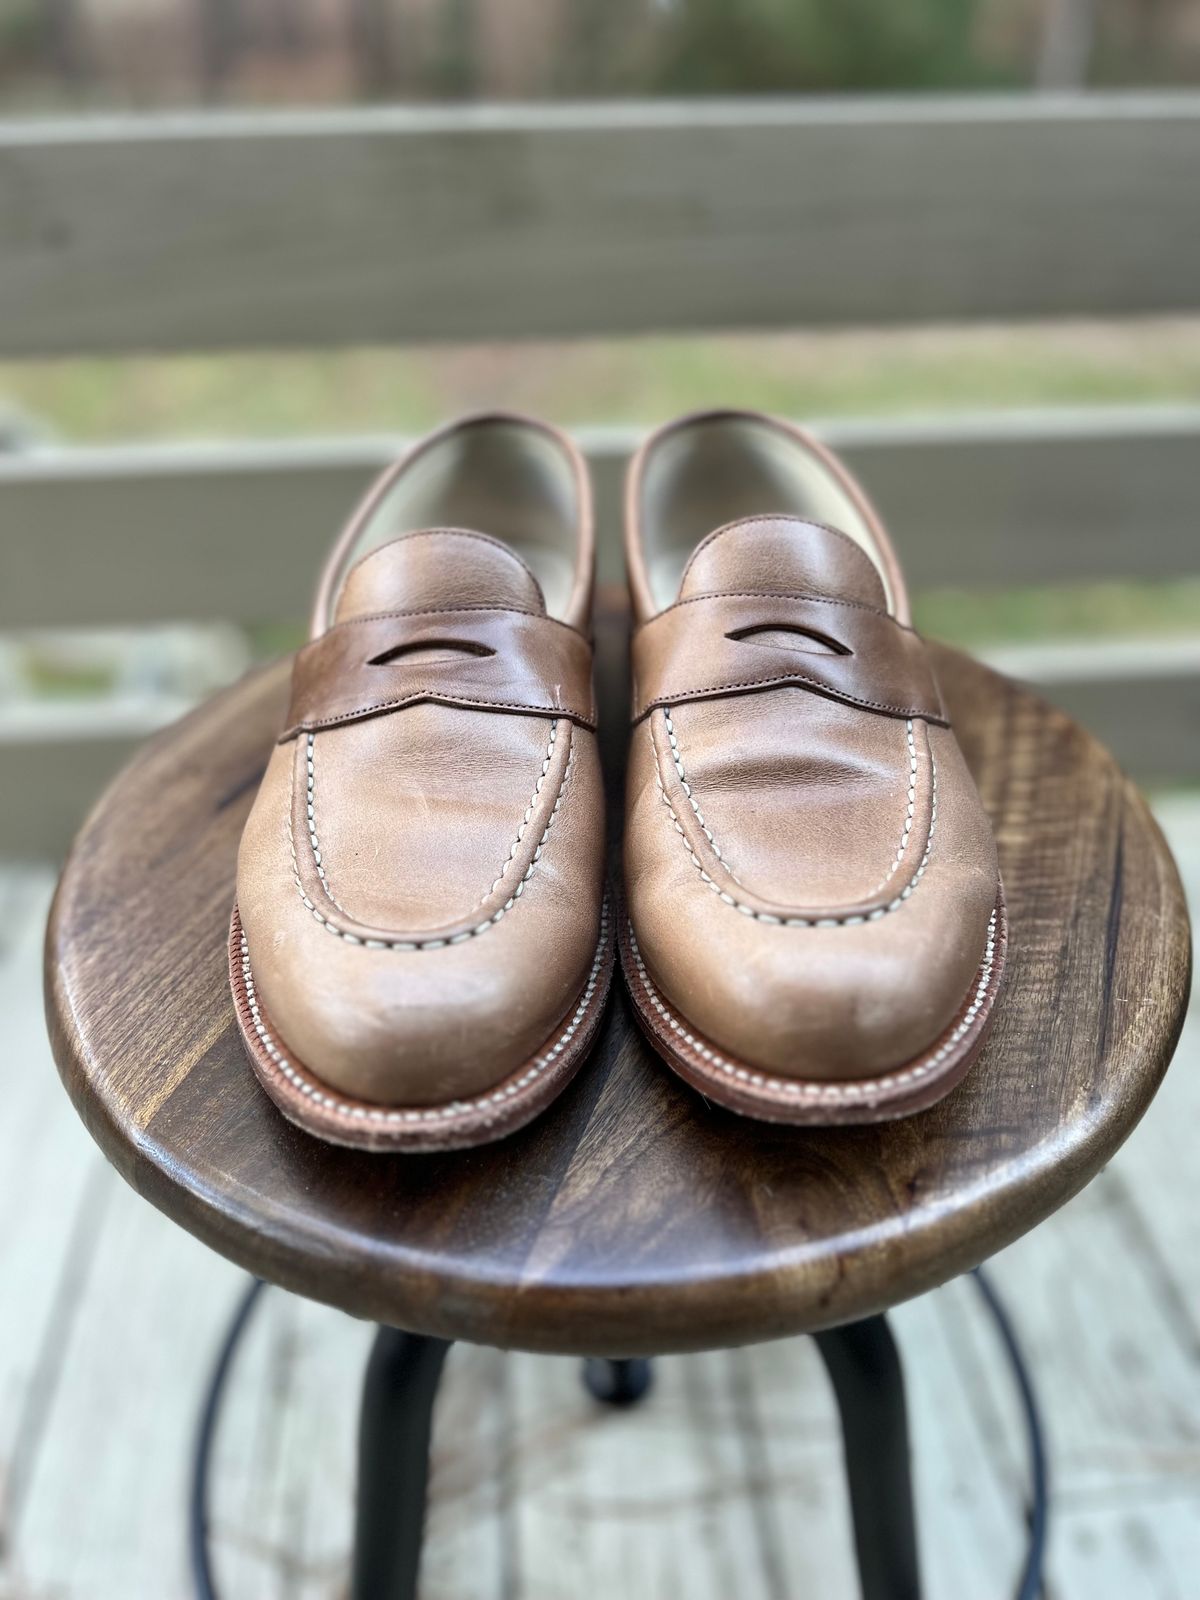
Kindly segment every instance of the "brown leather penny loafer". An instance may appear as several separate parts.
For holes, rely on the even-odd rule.
[[[623,965],[640,1021],[664,1059],[705,1095],[744,1115],[790,1123],[860,1122],[900,1116],[935,1102],[963,1076],[981,1045],[1001,980],[1007,931],[992,831],[948,720],[926,649],[912,627],[904,581],[888,536],[861,489],[831,454],[792,426],[757,414],[725,412],[688,417],[650,438],[631,466],[625,542],[634,615],[634,698],[624,853],[628,919],[621,931]]]
[[[289,710],[241,840],[229,970],[242,1036],[262,1085],[288,1118],[326,1140],[375,1149],[441,1150],[489,1141],[526,1123],[557,1094],[581,1064],[600,1015],[612,968],[613,932],[604,908],[603,799],[596,744],[590,637],[594,553],[590,491],[584,462],[561,433],[516,415],[470,417],[425,439],[377,483],[335,546],[320,581],[309,643],[295,657]]]

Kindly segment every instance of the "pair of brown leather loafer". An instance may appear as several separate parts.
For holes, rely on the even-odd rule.
[[[600,1019],[618,945],[638,1018],[666,1062],[712,1099],[754,1118],[795,1123],[877,1120],[919,1109],[948,1091],[973,1061],[991,1013],[1004,965],[1004,906],[991,830],[951,729],[924,645],[912,630],[903,578],[883,525],[841,463],[796,428],[755,413],[723,412],[690,416],[653,435],[636,457],[627,482],[626,553],[634,621],[632,720],[620,927],[605,894],[603,798],[591,664],[594,539],[588,471],[574,444],[551,427],[511,414],[474,416],[429,436],[380,479],[333,548],[318,588],[310,641],[295,657],[289,711],[241,841],[229,965],[240,1026],[256,1073],[285,1115],[321,1138],[376,1149],[442,1150],[495,1139],[535,1117],[580,1067]]]

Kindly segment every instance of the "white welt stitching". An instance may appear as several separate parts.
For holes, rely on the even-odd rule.
[[[343,1101],[322,1092],[282,1054],[263,1021],[251,972],[247,940],[243,932],[240,945],[242,978],[255,1032],[267,1054],[287,1079],[314,1103],[360,1120],[390,1123],[425,1123],[450,1120],[489,1105],[503,1104],[529,1085],[557,1060],[578,1030],[594,995],[608,937],[608,913],[606,903],[602,906],[600,937],[584,991],[570,1021],[550,1048],[536,1059],[520,1078],[511,1081],[498,1091],[453,1102],[444,1107],[388,1111]]]
[[[673,723],[669,707],[663,709],[663,713],[667,735],[672,757],[683,791],[717,859],[725,861],[710,829],[706,823],[686,776],[678,739]],[[726,871],[730,870],[726,863]]]
[[[978,985],[960,1023],[933,1054],[918,1065],[877,1078],[836,1084],[820,1085],[753,1072],[726,1059],[700,1038],[691,1033],[661,999],[644,965],[633,929],[629,927],[630,950],[649,1003],[676,1036],[693,1049],[701,1058],[732,1078],[756,1088],[769,1090],[787,1097],[835,1102],[845,1099],[857,1100],[877,1092],[921,1078],[936,1070],[973,1025],[988,992],[994,963],[996,924],[996,914],[993,910],[988,926],[985,949]]]
[[[551,722],[548,744],[536,784],[513,843],[498,875],[487,892],[477,904],[482,905],[487,898],[498,889],[511,868],[531,819],[551,764],[557,735],[558,719]]]
[[[432,951],[463,943],[486,932],[495,925],[513,908],[531,877],[540,858],[547,838],[567,791],[575,760],[576,746],[572,741],[566,769],[552,809],[532,859],[510,896],[492,915],[480,923],[453,936],[422,940],[376,939],[358,936],[342,929],[331,923],[305,893],[299,875],[290,808],[288,815],[288,829],[293,871],[293,881],[301,901],[317,922],[329,932],[348,943],[374,949],[387,949],[404,952]]]
[[[933,843],[937,819],[937,775],[936,762],[931,751],[931,818],[926,846],[919,866],[905,887],[887,904],[867,912],[841,916],[803,917],[775,915],[758,910],[737,899],[714,881],[692,849],[685,832],[666,792],[656,766],[656,782],[659,794],[670,814],[673,825],[701,879],[724,903],[737,909],[740,913],[760,922],[793,928],[820,928],[842,926],[855,926],[875,921],[898,909],[912,894],[925,872]]]

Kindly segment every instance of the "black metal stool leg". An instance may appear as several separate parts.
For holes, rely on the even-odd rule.
[[[842,1424],[846,1470],[863,1600],[919,1600],[920,1588],[905,1395],[899,1354],[886,1318],[878,1316],[814,1336],[835,1392]]]
[[[442,1341],[380,1327],[368,1361],[361,1401],[352,1600],[415,1600],[424,1521],[433,1404],[448,1344]]]
[[[620,1359],[588,1358],[584,1364],[584,1383],[594,1398],[606,1404],[616,1406],[629,1406],[641,1400],[652,1385],[653,1373],[650,1361],[643,1358]]]

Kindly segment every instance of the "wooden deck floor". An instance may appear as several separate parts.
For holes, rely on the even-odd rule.
[[[106,1167],[74,1116],[53,1072],[41,1018],[40,935],[50,887],[48,872],[0,875],[0,1085],[0,1600],[187,1600],[184,1533],[186,1463],[198,1393],[243,1278],[136,1198]],[[660,1361],[653,1397],[633,1414],[607,1414],[582,1393],[576,1363],[462,1348],[452,1352],[437,1415],[424,1600],[781,1600],[800,1595],[836,1600],[855,1594],[835,1418],[813,1350],[796,1340],[746,1351]],[[1014,1310],[1039,1383],[1051,1438],[1054,1504],[1049,1600],[1190,1600],[1200,1592],[1200,1210],[1194,1186],[1200,1119],[1200,1014],[1192,1020],[1162,1094],[1129,1145],[1082,1197],[994,1262],[994,1278]],[[240,1357],[218,1449],[217,1543],[225,1600],[333,1600],[345,1594],[356,1389],[371,1330],[335,1313],[270,1291]],[[1024,1465],[1014,1396],[971,1283],[960,1281],[896,1313],[913,1407],[923,1557],[930,1600],[1004,1600],[1023,1550]],[[1170,800],[1159,807],[1193,897],[1200,904],[1200,801]]]

